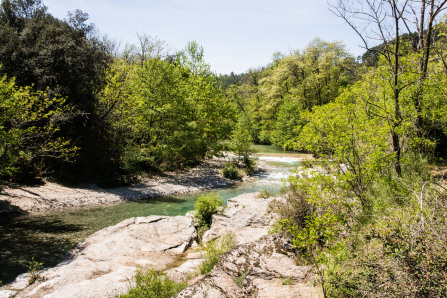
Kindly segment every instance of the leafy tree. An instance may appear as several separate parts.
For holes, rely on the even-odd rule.
[[[11,180],[27,182],[36,175],[41,176],[45,171],[46,160],[51,159],[68,160],[74,156],[76,149],[66,139],[55,137],[61,125],[75,115],[74,111],[65,105],[65,100],[61,98],[50,98],[46,92],[40,91],[34,91],[29,87],[18,87],[13,80],[8,80],[4,74],[0,79],[0,183]]]
[[[388,1],[371,0],[359,1],[348,1],[340,0],[331,6],[334,13],[345,21],[361,38],[366,49],[377,52],[387,63],[391,75],[390,82],[393,90],[394,104],[392,131],[393,150],[395,154],[395,171],[401,176],[402,140],[397,132],[402,129],[400,125],[402,120],[401,109],[403,100],[401,93],[409,86],[416,84],[412,98],[416,113],[417,132],[420,138],[424,136],[423,125],[422,106],[424,83],[428,76],[428,69],[432,52],[432,42],[433,30],[436,18],[445,8],[447,2],[443,0],[421,1],[400,1],[396,0]],[[401,58],[409,51],[413,51],[413,46],[405,42],[401,36],[405,31],[410,37],[414,37],[415,51],[418,57],[417,75],[411,84],[404,84],[400,77],[407,74],[401,70]],[[372,48],[371,43],[378,40],[382,41],[382,46]]]
[[[255,163],[253,156],[255,152],[253,148],[253,141],[248,129],[246,125],[244,125],[243,120],[245,118],[240,118],[240,119],[235,128],[231,136],[230,148],[236,155],[236,160],[240,162],[247,171],[250,172],[254,169]]]
[[[79,11],[70,14],[67,21],[60,20],[50,15],[40,1],[28,0],[3,0],[0,10],[0,61],[3,65],[1,72],[10,78],[14,77],[17,85],[22,86],[33,86],[33,90],[46,90],[49,97],[61,96],[66,98],[66,102],[79,111],[76,116],[65,123],[54,137],[62,137],[70,139],[80,148],[78,157],[75,165],[64,164],[64,171],[79,171],[87,175],[91,172],[96,172],[108,163],[109,157],[102,152],[103,147],[107,147],[107,141],[101,132],[103,124],[97,116],[95,109],[99,92],[105,85],[105,70],[110,62],[110,56],[105,45],[92,35],[93,26],[86,23],[88,15]],[[61,168],[60,162],[53,164],[54,169]]]

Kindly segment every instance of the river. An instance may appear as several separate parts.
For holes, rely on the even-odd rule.
[[[88,236],[101,229],[116,224],[125,219],[138,216],[161,215],[175,216],[182,215],[193,209],[197,198],[209,191],[169,197],[153,198],[149,200],[143,200],[132,202],[124,202],[92,207],[86,207],[64,211],[57,211],[21,216],[0,224],[0,280],[5,284],[10,282],[18,275],[27,271],[29,263],[33,257],[37,262],[42,262],[44,267],[53,267],[65,259],[66,252]],[[287,153],[269,146],[256,146],[259,159],[267,162],[272,167],[268,172],[259,174],[253,180],[236,184],[225,188],[214,189],[225,201],[240,194],[260,191],[265,189],[271,192],[277,193],[291,172],[299,163],[304,156],[288,152]]]

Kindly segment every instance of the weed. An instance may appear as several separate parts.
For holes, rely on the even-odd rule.
[[[40,278],[40,275],[38,273],[43,267],[43,263],[40,263],[34,260],[34,257],[31,258],[33,259],[29,262],[28,271],[27,271],[29,274],[28,284],[32,284],[33,283]]]
[[[149,269],[145,270],[138,268],[135,275],[133,279],[134,285],[127,294],[119,296],[123,298],[145,297],[169,298],[176,295],[180,292],[187,287],[187,283],[183,282],[179,283],[171,280],[164,274],[160,273],[153,269]]]
[[[288,277],[284,278],[282,280],[282,285],[292,285],[293,283],[293,281]]]
[[[274,193],[266,189],[264,189],[260,191],[256,197],[258,198],[262,198],[266,199],[271,197],[275,195]]]
[[[202,256],[206,259],[199,268],[201,273],[204,274],[209,273],[219,260],[220,256],[222,255],[236,245],[236,238],[235,233],[231,232],[226,234],[215,240],[208,242],[206,246],[202,251]]]
[[[239,287],[242,288],[243,286],[243,284],[248,272],[248,270],[245,270],[239,277],[235,278],[234,279],[235,284]]]

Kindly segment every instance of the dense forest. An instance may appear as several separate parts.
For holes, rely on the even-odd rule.
[[[313,39],[306,48],[286,54],[276,53],[270,63],[242,74],[216,75],[204,60],[204,49],[195,42],[190,42],[180,51],[169,53],[164,42],[146,35],[139,35],[139,43],[119,50],[113,42],[95,35],[94,25],[87,23],[88,15],[80,11],[71,12],[64,21],[53,17],[39,0],[2,0],[0,12],[0,183],[28,183],[44,177],[70,182],[113,180],[127,184],[133,174],[189,167],[221,152],[236,141],[273,145],[291,150],[313,153],[315,158],[300,175],[291,175],[283,194],[286,200],[272,207],[282,218],[275,228],[278,232],[288,233],[299,250],[299,262],[315,265],[326,296],[340,297],[363,296],[445,296],[447,292],[447,259],[446,186],[442,172],[447,156],[447,23],[443,20],[435,22],[445,7],[444,1],[365,1],[376,5],[352,7],[346,5],[347,1],[340,1],[330,8],[360,35],[365,44],[365,55],[353,58],[342,43]],[[409,22],[409,16],[422,21],[419,25]],[[362,26],[372,28],[368,36]],[[369,46],[369,38],[380,43]]]
[[[4,0],[0,12],[1,110],[0,180],[6,182],[10,181],[22,183],[46,176],[70,182],[81,182],[86,179],[96,179],[106,175],[116,177],[140,171],[152,171],[179,168],[195,164],[221,150],[223,140],[229,137],[235,118],[235,111],[219,88],[215,88],[216,78],[203,59],[203,48],[193,41],[171,56],[165,50],[164,42],[145,35],[139,35],[140,45],[136,46],[130,45],[118,53],[114,44],[95,35],[94,25],[87,23],[88,15],[78,10],[68,14],[68,19],[60,20],[50,15],[41,1],[12,1]]]

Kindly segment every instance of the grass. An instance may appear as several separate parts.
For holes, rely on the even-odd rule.
[[[139,268],[136,273],[133,279],[134,285],[132,286],[127,294],[122,295],[118,296],[122,298],[147,297],[168,298],[172,297],[176,295],[189,285],[185,282],[179,283],[171,280],[164,274],[160,273],[153,269],[148,269],[146,270]]]
[[[259,194],[255,197],[258,198],[262,198],[266,199],[274,196],[276,195],[272,192],[266,189],[264,189],[259,192]]]
[[[245,270],[240,276],[234,279],[235,284],[239,287],[242,288],[243,286],[243,284],[248,272],[248,270]]]
[[[236,245],[236,238],[235,233],[231,232],[226,234],[215,240],[208,242],[206,246],[202,251],[202,256],[204,257],[205,261],[200,265],[199,269],[202,274],[206,274],[210,272],[218,262],[220,257],[226,252],[228,251]]]

